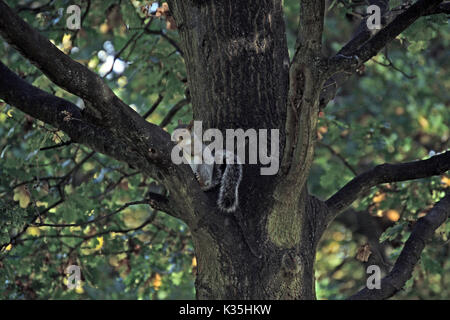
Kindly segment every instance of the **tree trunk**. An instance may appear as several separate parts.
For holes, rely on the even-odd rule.
[[[200,229],[192,230],[194,244],[198,265],[197,269],[196,290],[198,299],[315,299],[314,262],[317,243],[324,229],[315,227],[317,221],[321,219],[325,211],[320,202],[305,195],[299,203],[304,208],[295,220],[291,220],[290,216],[286,214],[286,219],[279,219],[271,229],[267,228],[268,223],[265,217],[276,216],[280,209],[267,209],[263,211],[244,212],[251,214],[259,214],[263,219],[259,225],[247,228],[247,232],[253,232],[258,228],[263,234],[256,237],[257,241],[246,240],[241,229],[234,220],[219,214],[209,216]],[[262,256],[257,257],[248,246],[255,246]],[[293,224],[292,231],[284,233],[287,224]]]
[[[242,10],[242,2],[236,1],[168,1],[177,24],[182,41],[195,120],[203,121],[203,128],[232,129],[280,129],[280,154],[283,154],[287,103],[289,87],[289,61],[281,1],[266,0],[248,1]],[[239,191],[239,211],[234,215],[227,215],[209,207],[207,211],[191,228],[198,264],[196,287],[198,299],[314,299],[314,263],[316,246],[322,230],[315,222],[323,210],[319,202],[309,196],[302,186],[284,186],[280,176],[261,176],[259,165],[245,165],[243,179]],[[193,214],[198,217],[206,210],[203,203],[196,205]],[[217,193],[207,193],[212,201],[217,197]]]

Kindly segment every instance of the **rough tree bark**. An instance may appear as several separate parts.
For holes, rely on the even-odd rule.
[[[149,204],[186,222],[191,231],[198,263],[196,289],[198,299],[315,299],[314,262],[317,245],[325,229],[334,218],[372,187],[382,183],[407,180],[441,174],[450,169],[450,152],[440,154],[428,160],[396,165],[380,166],[357,177],[327,201],[322,201],[309,194],[305,186],[313,158],[318,112],[333,98],[339,83],[334,77],[344,74],[348,78],[360,64],[365,62],[421,16],[442,12],[439,0],[420,0],[399,13],[374,36],[365,32],[358,32],[340,54],[329,58],[321,56],[325,0],[305,0],[300,2],[300,20],[295,54],[291,62],[288,55],[281,0],[248,0],[244,7],[241,1],[227,0],[168,0],[169,6],[176,21],[181,39],[181,47],[185,59],[195,120],[202,120],[204,129],[280,129],[281,171],[275,176],[260,176],[260,165],[245,165],[240,191],[240,207],[236,215],[222,214],[215,205],[217,192],[202,192],[188,166],[175,166],[170,160],[170,151],[173,146],[169,136],[160,128],[147,122],[113,94],[98,76],[63,54],[16,15],[4,2],[0,0],[0,34],[58,85],[86,100],[92,114],[103,115],[94,121],[71,104],[27,84],[4,66],[0,65],[0,98],[29,114],[65,131],[74,142],[86,144],[93,149],[130,164],[162,183],[168,192],[163,195],[149,194]],[[376,296],[364,291],[353,298],[386,298],[393,295],[408,279],[423,247],[422,243],[449,216],[448,196],[418,225],[397,264],[384,282],[387,289],[378,291]]]

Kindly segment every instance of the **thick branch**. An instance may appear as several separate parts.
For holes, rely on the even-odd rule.
[[[437,228],[447,220],[450,214],[450,194],[447,194],[441,201],[437,203],[429,213],[424,217],[419,219],[415,225],[413,230],[404,247],[391,272],[386,277],[381,280],[381,289],[374,289],[370,290],[366,287],[354,295],[349,299],[368,300],[377,300],[386,299],[392,296],[402,288],[411,277],[415,266],[419,260],[426,243],[432,236]]]
[[[72,142],[83,144],[98,152],[108,155],[117,160],[125,162],[134,167],[140,168],[143,172],[150,176],[157,176],[156,168],[148,162],[146,158],[135,152],[128,143],[117,138],[107,129],[97,127],[87,121],[83,116],[80,109],[75,105],[68,101],[52,95],[38,88],[31,85],[16,75],[0,62],[0,97],[9,104],[14,106],[26,113],[65,132],[70,138]],[[158,201],[158,208],[169,213],[173,211],[169,206],[167,201]],[[160,204],[164,202],[164,206]]]
[[[313,54],[315,57],[320,56],[322,45],[322,39],[324,20],[325,0],[304,0],[300,2],[300,19],[297,36],[296,51],[303,56],[306,54]],[[303,58],[299,56],[296,58],[300,59]]]
[[[148,176],[156,177],[172,194],[185,193],[187,197],[173,197],[174,206],[184,208],[198,204],[205,197],[188,166],[176,166],[171,159],[171,154],[174,144],[171,140],[169,134],[157,125],[149,123],[116,96],[100,77],[84,66],[76,62],[62,52],[49,41],[30,26],[6,5],[4,1],[0,0],[0,34],[9,44],[18,49],[20,53],[34,64],[56,84],[85,100],[86,104],[86,119],[90,114],[98,128],[102,127],[107,129],[93,134],[89,137],[85,134],[73,140],[90,145],[91,138],[94,144],[101,139],[103,144],[92,149],[108,154],[124,156],[122,160],[131,164]],[[49,111],[46,115],[51,124],[59,124],[63,130],[67,130],[56,116],[61,113],[53,115]],[[20,91],[16,91],[16,97],[9,93],[10,102],[21,108],[19,99]],[[111,150],[119,145],[108,144],[112,138],[123,143],[121,150]],[[188,216],[183,219],[186,223],[193,220],[193,216]],[[186,214],[195,212],[193,210],[185,210]],[[68,136],[77,137],[75,133]],[[7,89],[4,94],[9,94]]]
[[[1,0],[0,1],[0,35],[26,58],[34,64],[56,84],[70,92],[90,102],[87,106],[95,109],[94,113],[101,114],[102,125],[110,130],[112,134],[121,139],[126,138],[131,145],[135,145],[137,152],[150,149],[157,150],[161,159],[165,154],[166,162],[170,160],[169,134],[157,126],[147,122],[137,113],[118,98],[99,76],[66,55],[43,36],[24,21]]]
[[[102,99],[105,104],[111,101],[113,94],[107,85],[94,73],[79,63],[73,60],[66,55],[43,36],[24,21],[10,8],[6,5],[4,1],[0,1],[0,33],[5,40],[19,51],[24,57],[28,59],[50,78],[55,83],[61,87],[74,94],[90,101]]]
[[[126,143],[115,138],[109,130],[97,127],[86,121],[78,107],[72,103],[68,101],[52,95],[38,88],[31,85],[19,77],[0,62],[0,98],[4,99],[7,103],[16,107],[26,113],[65,132],[70,138],[72,142],[84,144],[94,150],[108,155],[120,161],[124,161],[134,166],[144,166],[148,167],[139,156],[130,150]]]
[[[344,210],[363,194],[371,188],[382,183],[396,182],[424,178],[443,174],[450,169],[450,151],[434,156],[426,160],[422,160],[399,164],[386,164],[380,165],[359,175],[348,183],[334,195],[325,202],[330,209],[330,220],[334,219],[336,215]]]
[[[380,7],[384,19],[391,21],[391,23],[381,30],[371,39],[372,33],[366,26],[366,20],[362,21],[352,39],[340,50],[336,56],[331,59],[330,75],[335,74],[328,79],[321,93],[320,104],[321,109],[325,108],[328,103],[334,98],[339,87],[349,79],[354,74],[355,68],[358,64],[367,61],[377,54],[387,43],[391,41],[419,18],[423,16],[442,13],[448,13],[450,7],[448,2],[441,3],[438,7],[436,4],[442,1],[425,1],[421,0],[405,10],[394,11],[386,11],[387,5],[381,5]],[[375,0],[370,3],[379,5],[380,4]],[[356,55],[359,60],[354,59]],[[344,70],[347,72],[339,72]]]
[[[358,57],[358,63],[362,63],[368,60],[374,56],[388,43],[394,39],[418,19],[436,8],[443,0],[419,0],[406,10],[400,14],[389,24],[378,32],[369,40],[360,45],[360,37],[364,37],[368,36],[364,32],[359,34],[354,38],[334,57],[330,60],[331,64],[330,71],[331,74],[335,73],[339,71],[348,70],[355,66],[355,61],[354,56]],[[357,42],[356,46],[349,44]],[[348,50],[350,46],[352,50]]]
[[[300,20],[294,57],[290,69],[289,90],[286,125],[286,142],[282,162],[282,172],[292,178],[287,178],[289,184],[295,181],[297,186],[302,187],[307,177],[312,160],[318,109],[318,100],[323,80],[320,73],[322,60],[321,55],[325,2],[321,0],[309,0],[300,2]]]
[[[444,14],[442,13],[449,14],[450,14],[450,2],[447,1],[442,3],[437,7],[435,7],[427,11],[426,14],[427,15]]]

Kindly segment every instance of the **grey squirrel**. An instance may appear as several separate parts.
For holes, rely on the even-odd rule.
[[[217,202],[219,209],[225,212],[231,213],[236,211],[239,205],[239,186],[242,179],[243,173],[242,165],[239,161],[235,154],[229,151],[216,150],[216,154],[212,155],[213,159],[212,158],[208,160],[203,158],[207,153],[204,152],[207,146],[202,143],[201,150],[195,150],[194,145],[194,141],[201,141],[201,137],[197,136],[192,129],[193,121],[188,125],[184,125],[180,120],[176,129],[183,129],[187,130],[186,134],[179,136],[177,143],[184,150],[189,152],[184,152],[184,156],[190,165],[193,172],[202,189],[205,191],[211,190],[216,187],[220,186]],[[217,163],[214,159],[222,159]],[[186,139],[181,137],[191,137]]]

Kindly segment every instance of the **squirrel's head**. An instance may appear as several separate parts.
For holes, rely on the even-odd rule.
[[[180,136],[179,134],[176,142],[178,143],[182,141],[183,140],[183,136],[191,136],[192,134],[192,130],[194,122],[194,120],[191,120],[189,124],[185,124],[180,120],[178,120],[178,124],[176,128],[175,126],[175,130],[182,130]],[[186,130],[186,132],[183,132],[183,130]]]

